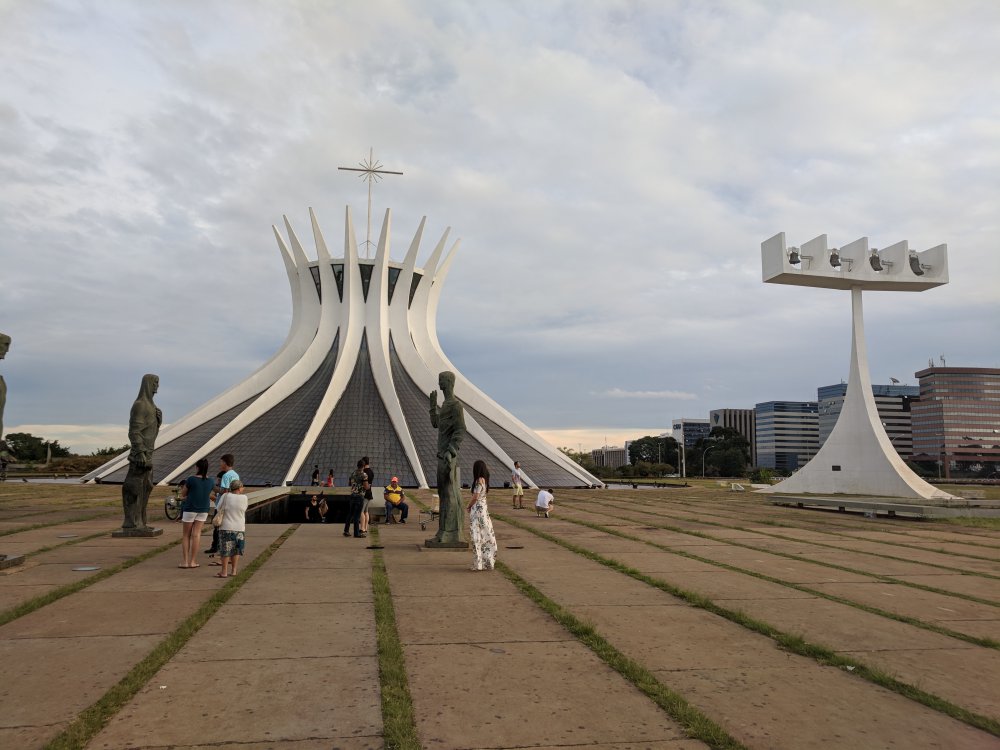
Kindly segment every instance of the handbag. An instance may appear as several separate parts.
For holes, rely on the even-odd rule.
[[[216,514],[213,516],[212,523],[213,527],[217,528],[221,527],[224,517],[224,509],[219,509],[217,504]]]

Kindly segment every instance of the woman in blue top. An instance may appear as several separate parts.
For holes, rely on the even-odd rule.
[[[210,510],[210,495],[214,486],[214,480],[207,478],[208,460],[203,458],[196,463],[196,475],[188,477],[181,494],[183,498],[182,510],[183,532],[182,543],[183,563],[177,567],[186,569],[200,567],[196,560],[201,532]]]

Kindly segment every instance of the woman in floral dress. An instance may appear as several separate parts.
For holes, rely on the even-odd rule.
[[[472,499],[468,505],[471,533],[471,538],[474,554],[474,563],[472,569],[477,571],[494,569],[497,547],[494,530],[487,506],[487,496],[489,484],[489,472],[486,463],[480,459],[474,463],[473,470],[474,481],[472,491]]]

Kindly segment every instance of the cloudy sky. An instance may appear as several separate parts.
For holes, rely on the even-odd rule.
[[[0,1],[0,328],[15,340],[0,369],[9,387],[5,431],[29,430],[81,451],[127,442],[124,425],[143,372],[161,375],[160,404],[169,423],[242,378],[272,354],[284,339],[291,313],[285,273],[270,228],[285,215],[307,237],[309,205],[315,208],[328,238],[339,236],[347,204],[364,227],[365,183],[336,167],[355,164],[373,148],[386,167],[406,173],[375,186],[375,216],[392,207],[395,258],[400,259],[422,215],[429,217],[422,262],[446,225],[463,241],[442,296],[438,329],[444,351],[474,383],[556,444],[587,448],[664,430],[673,417],[707,417],[708,409],[815,398],[816,388],[848,376],[850,305],[846,293],[761,284],[759,242],[782,230],[793,245],[825,232],[834,246],[868,235],[878,248],[906,238],[917,250],[948,243],[951,284],[920,294],[869,293],[865,301],[873,380],[911,382],[930,357],[944,355],[949,365],[1000,367],[1000,3],[986,2],[522,2],[112,2]]]

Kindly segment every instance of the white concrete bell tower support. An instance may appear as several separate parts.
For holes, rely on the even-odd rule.
[[[867,237],[839,248],[828,248],[826,234],[797,247],[786,248],[784,232],[762,243],[763,278],[764,282],[850,290],[852,303],[852,344],[850,372],[846,396],[836,425],[819,452],[798,472],[764,492],[782,493],[849,494],[918,499],[953,499],[951,495],[929,484],[914,473],[899,456],[888,437],[879,416],[872,389],[865,336],[862,299],[862,290],[920,291],[947,283],[947,247],[942,245],[923,252],[910,251],[905,240],[883,250],[869,249]]]

